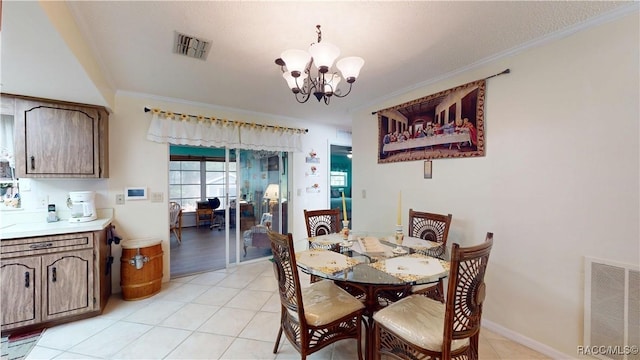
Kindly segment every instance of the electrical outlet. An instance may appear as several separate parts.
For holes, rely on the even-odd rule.
[[[162,202],[163,200],[163,193],[161,192],[151,192],[150,194],[151,202]]]
[[[39,207],[47,207],[49,202],[48,201],[48,196],[46,195],[42,195],[44,196],[40,196],[38,202]]]
[[[116,204],[121,205],[125,203],[124,194],[116,194]]]

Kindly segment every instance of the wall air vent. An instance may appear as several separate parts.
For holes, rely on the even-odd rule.
[[[175,39],[173,49],[173,53],[179,54],[198,59],[206,60],[210,49],[211,41],[195,38],[195,37],[180,33],[176,31],[175,34]]]
[[[636,265],[616,263],[612,261],[585,257],[585,296],[584,319],[584,345],[577,348],[580,355],[591,355],[600,359],[625,360],[638,359],[637,352],[640,345],[640,268]]]

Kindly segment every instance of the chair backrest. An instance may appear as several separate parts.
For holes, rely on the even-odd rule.
[[[480,328],[483,302],[486,294],[486,287],[484,281],[485,272],[493,242],[493,233],[487,233],[485,242],[479,245],[464,248],[460,248],[458,244],[453,244],[452,249],[449,278],[449,285],[447,291],[444,330],[444,346],[450,347],[452,340],[469,338],[477,334]]]
[[[442,244],[437,254],[430,254],[438,257],[442,257],[447,243],[449,230],[452,218],[451,214],[446,215],[424,212],[414,211],[413,209],[409,209],[409,215],[408,236],[415,237],[434,242],[437,242]]]
[[[260,223],[260,225],[264,225],[266,226],[268,221],[270,227],[272,220],[272,214],[270,213],[263,213],[262,216]]]
[[[274,265],[276,269],[276,273],[281,304],[283,311],[288,310],[296,313],[297,319],[305,319],[299,278],[293,243],[292,234],[281,234],[274,231],[267,232],[271,245]],[[303,332],[306,325],[304,321],[300,321]]]
[[[207,199],[209,204],[209,207],[213,210],[218,209],[216,208],[220,207],[221,203],[219,199],[219,198],[216,197],[211,199]]]
[[[179,217],[181,214],[182,209],[180,204],[173,201],[169,203],[170,221],[170,227],[173,227],[177,225],[179,220]]]
[[[305,221],[307,229],[307,233],[308,237],[312,237],[334,233],[338,233],[340,230],[340,209],[336,208],[337,209],[309,210],[304,210]]]

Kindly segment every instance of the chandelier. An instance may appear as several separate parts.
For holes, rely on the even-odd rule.
[[[331,69],[334,62],[340,54],[339,47],[327,42],[321,42],[322,36],[320,25],[316,25],[317,43],[312,43],[307,51],[294,49],[284,51],[275,63],[280,66],[285,80],[299,103],[306,103],[312,93],[320,103],[321,100],[328,105],[332,96],[341,97],[346,97],[351,91],[353,83],[355,82],[364,63],[363,59],[359,57],[345,57],[336,62],[339,72]],[[348,84],[348,90],[344,93],[338,86],[343,77]],[[316,72],[312,73],[312,65],[315,65]]]

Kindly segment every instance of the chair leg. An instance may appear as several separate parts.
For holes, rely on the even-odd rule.
[[[279,330],[275,344],[273,351],[274,354],[276,354],[278,350],[279,345],[281,338],[281,336],[283,332],[282,325],[281,325],[279,329]]]
[[[479,330],[477,333],[470,338],[470,345],[469,352],[470,350],[469,359],[472,360],[476,360],[480,357],[478,357],[479,349]]]
[[[174,229],[172,231],[176,238],[179,245],[181,245],[181,237],[177,231],[178,230]]]

